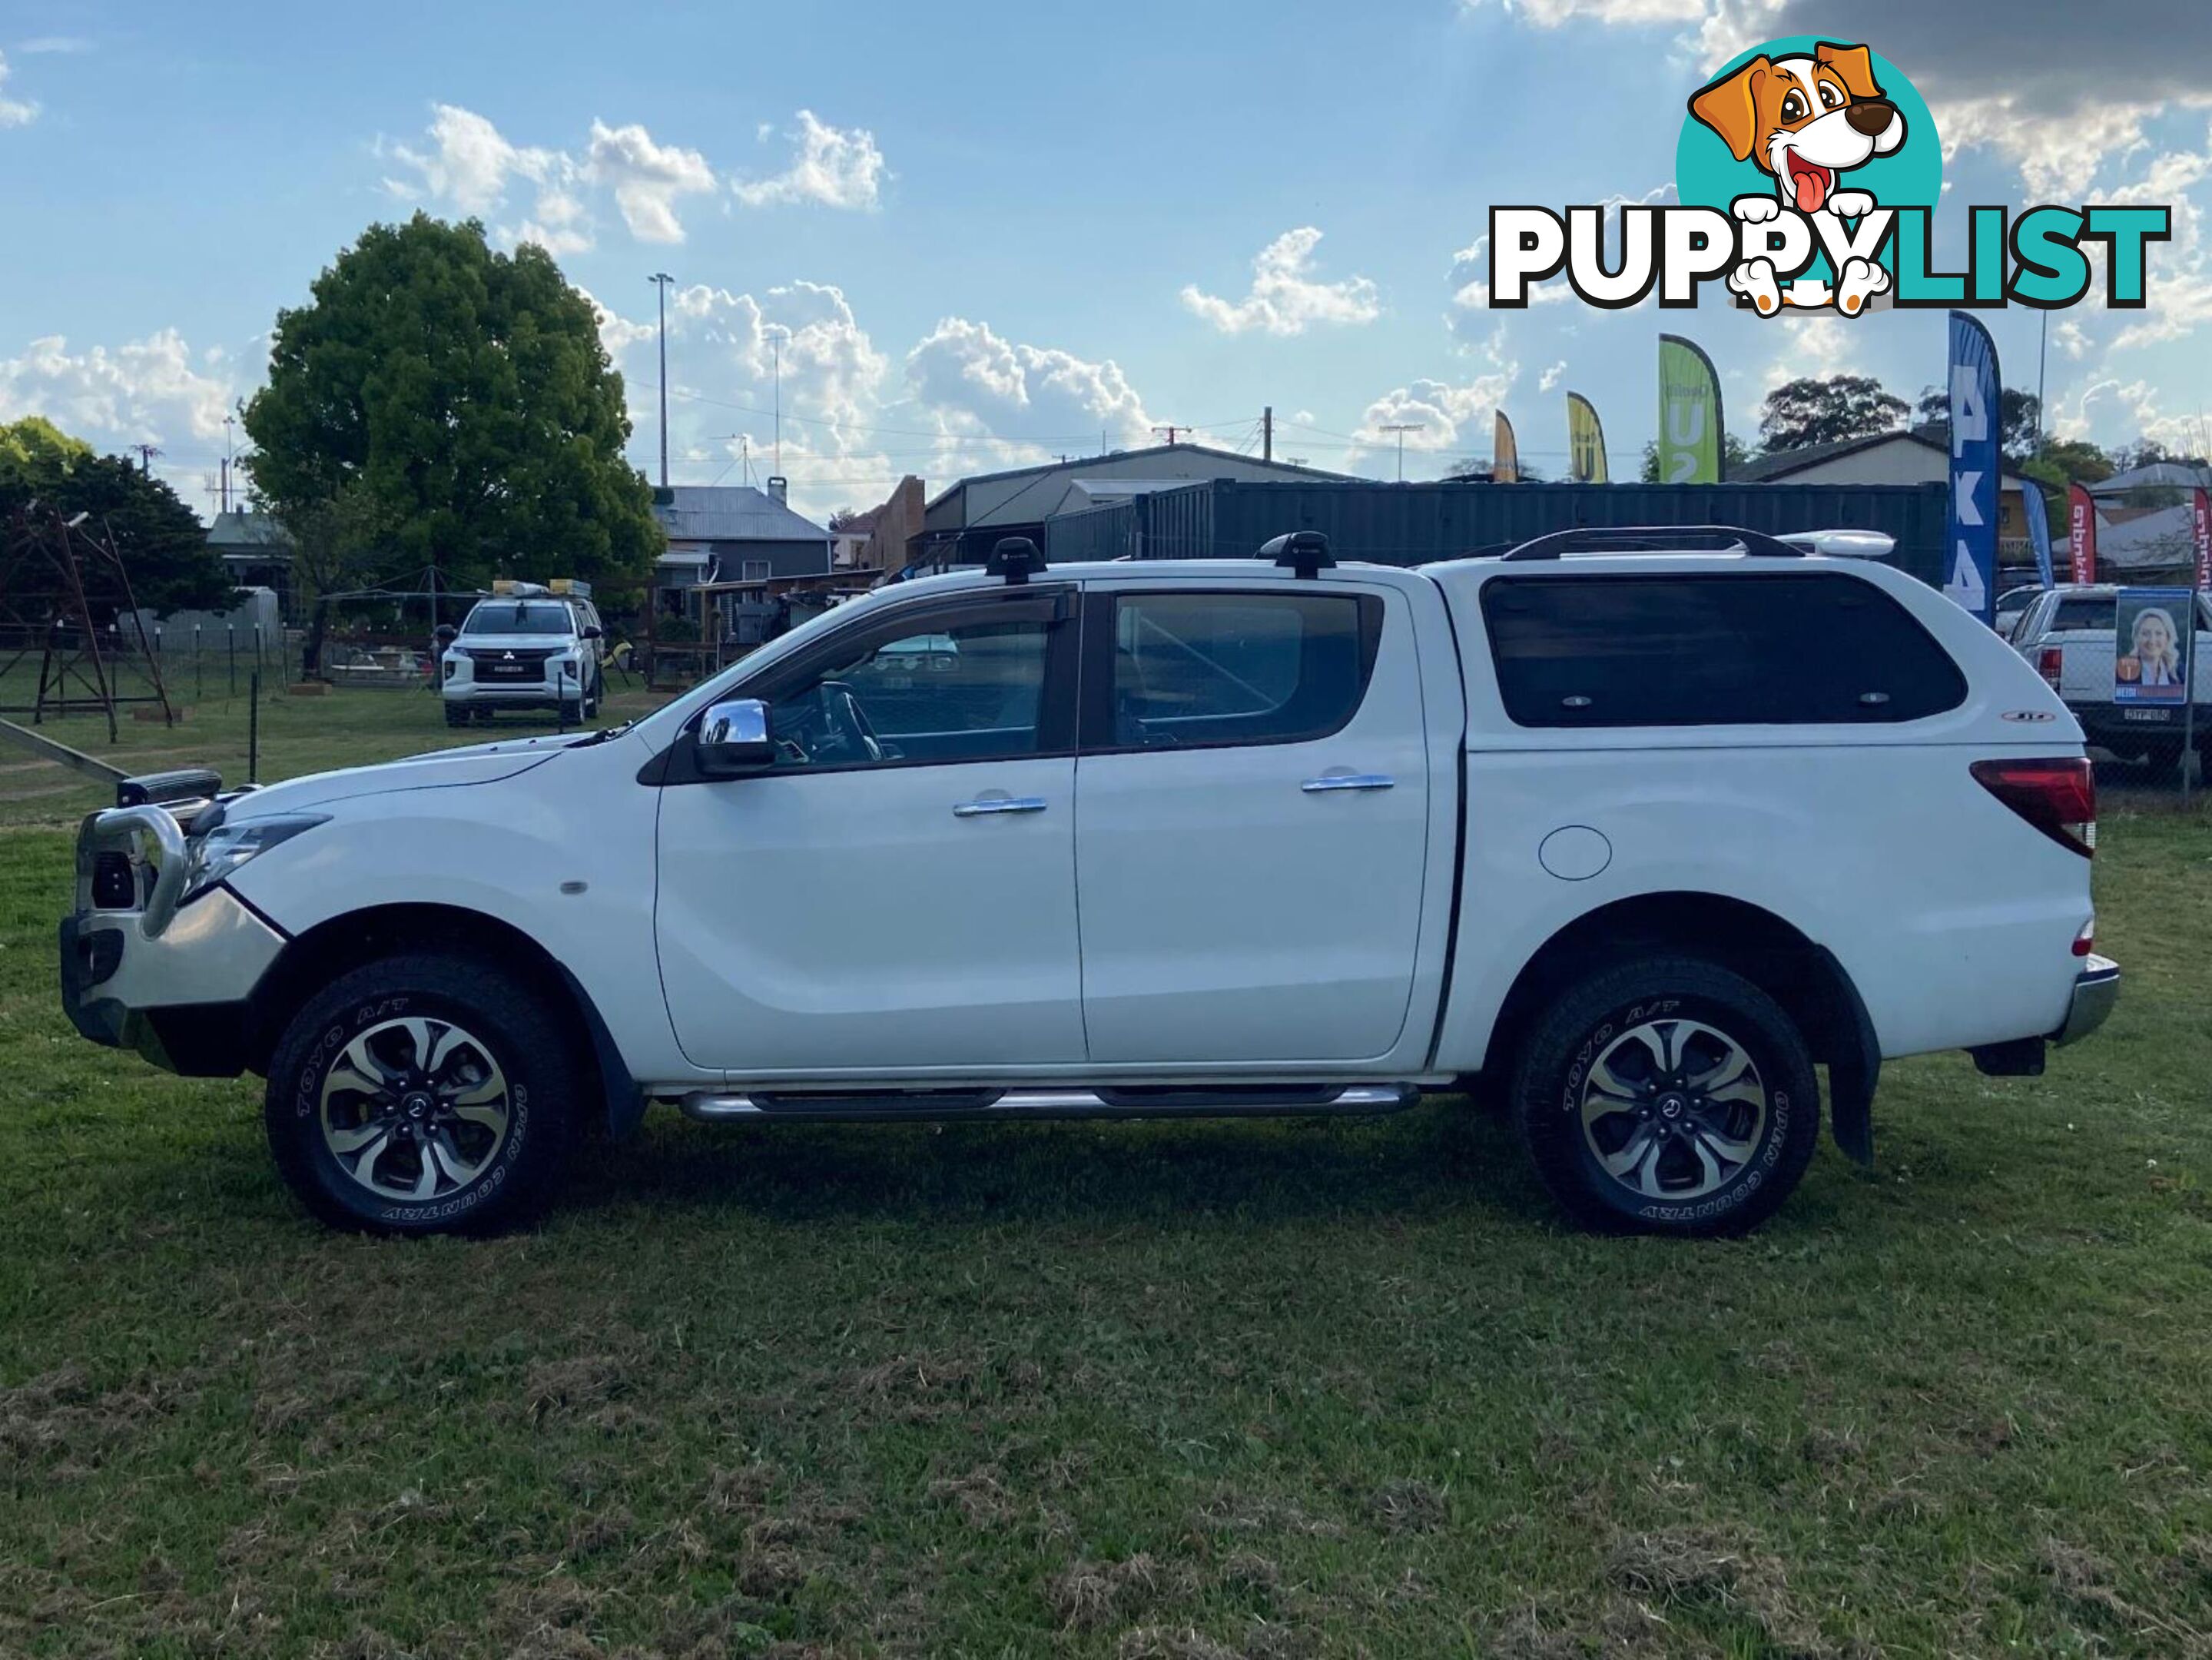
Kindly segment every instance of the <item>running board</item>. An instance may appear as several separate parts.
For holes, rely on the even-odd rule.
[[[902,1091],[869,1095],[794,1091],[691,1092],[678,1101],[684,1115],[702,1122],[790,1119],[862,1121],[961,1119],[1077,1119],[1384,1114],[1405,1110],[1418,1102],[1421,1091],[1412,1083],[1173,1087],[1147,1086]]]

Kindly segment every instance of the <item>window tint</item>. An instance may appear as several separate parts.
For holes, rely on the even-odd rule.
[[[949,618],[939,631],[915,635],[911,623],[868,630],[771,698],[771,734],[784,750],[778,764],[864,765],[875,763],[857,725],[875,738],[884,762],[953,761],[1006,758],[1037,752],[1049,623],[1034,616],[1019,620]]]
[[[1289,742],[1322,738],[1347,724],[1364,695],[1382,603],[1375,596],[1237,593],[1117,595],[1111,616],[1110,703],[1097,710],[1091,748],[1183,747]]]
[[[2113,597],[2061,599],[2049,629],[2054,631],[2080,629],[2094,630],[2110,636],[2116,627],[2116,600]]]
[[[1902,607],[1865,581],[1841,575],[1506,578],[1485,586],[1483,603],[1506,711],[1516,724],[1535,727],[1879,722],[1912,720],[1955,707],[1965,699],[1965,681],[1948,655]]]
[[[572,611],[565,602],[556,600],[528,602],[485,601],[473,608],[461,629],[464,635],[566,635],[576,631]]]

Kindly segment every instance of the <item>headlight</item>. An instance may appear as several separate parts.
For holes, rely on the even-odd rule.
[[[254,856],[328,820],[327,815],[299,814],[275,816],[222,824],[189,841],[185,879],[180,903],[186,903],[222,882]]]

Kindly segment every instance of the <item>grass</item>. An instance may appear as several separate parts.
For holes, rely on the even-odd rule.
[[[2112,1025],[2036,1079],[1983,1080],[1958,1056],[1894,1067],[1877,1106],[1881,1166],[1869,1176],[1824,1149],[1797,1199],[1755,1238],[1705,1246],[1581,1237],[1554,1221],[1503,1125],[1450,1100],[1375,1122],[710,1129],[657,1114],[640,1138],[586,1161],[567,1202],[537,1231],[495,1242],[394,1243],[331,1235],[305,1220],[270,1172],[252,1082],[180,1082],[73,1039],[56,1007],[51,938],[67,878],[69,802],[0,835],[0,1653],[155,1655],[1027,1654],[1178,1656],[2212,1654],[2212,818],[2108,808],[2098,868],[2103,940],[2130,976]],[[270,771],[444,740],[431,699],[363,692],[266,712]],[[145,748],[228,741],[213,710],[204,726]]]

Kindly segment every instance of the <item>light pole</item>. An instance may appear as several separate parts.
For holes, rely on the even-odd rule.
[[[1425,429],[1425,423],[1384,424],[1377,429],[1382,433],[1397,435],[1397,482],[1403,483],[1403,462],[1405,434]]]
[[[665,321],[665,292],[673,277],[664,272],[656,272],[648,279],[657,289],[659,305],[659,410],[660,486],[665,490],[669,488]]]

